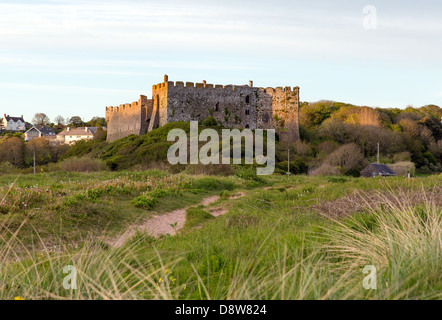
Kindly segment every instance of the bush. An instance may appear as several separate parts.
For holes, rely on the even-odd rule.
[[[231,181],[225,179],[212,177],[202,177],[204,178],[199,178],[192,181],[191,189],[199,189],[208,191],[215,190],[232,190],[236,188],[236,184]]]
[[[307,165],[305,163],[302,159],[299,158],[294,161],[290,161],[290,172],[293,174],[303,174],[307,173],[308,169]],[[286,173],[288,168],[288,163],[287,161],[283,161],[276,164],[276,167]]]
[[[78,158],[77,157],[73,158],[67,159],[59,163],[60,170],[70,172],[95,172],[105,170],[105,166],[102,161],[88,157],[84,157]]]
[[[217,126],[217,122],[213,116],[210,116],[205,119],[207,120],[204,120],[203,125],[207,127],[212,127]]]
[[[327,157],[325,162],[329,164],[333,167],[337,167],[341,168],[342,172],[347,175],[351,175],[358,176],[361,170],[367,165],[367,161],[365,160],[363,155],[357,145],[352,143],[353,144],[347,144],[340,147],[332,153]]]
[[[9,162],[3,162],[1,163],[0,164],[0,174],[9,174],[14,173],[18,170]]]
[[[415,164],[409,161],[401,161],[403,162],[399,162],[389,165],[392,170],[399,176],[407,176],[409,172],[412,174],[413,174],[415,170]]]
[[[333,166],[328,163],[323,163],[320,167],[316,168],[317,169],[310,170],[309,175],[312,176],[337,176],[341,174],[338,168]]]
[[[256,168],[252,166],[237,166],[234,171],[236,176],[243,179],[248,180],[253,180],[259,182],[263,182],[263,179],[259,176],[257,175]]]
[[[409,162],[411,159],[411,153],[407,151],[405,151],[403,152],[397,153],[392,156],[392,160],[395,162]]]

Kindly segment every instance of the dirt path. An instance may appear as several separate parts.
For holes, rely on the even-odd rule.
[[[137,231],[148,234],[153,237],[157,237],[168,234],[175,235],[177,231],[184,227],[186,216],[186,212],[189,206],[184,208],[175,210],[165,214],[159,215],[155,215],[145,221],[140,225],[131,226],[124,234],[117,238],[112,239],[107,243],[114,247],[121,247],[126,241],[134,236]],[[202,200],[198,205],[208,206],[220,199],[220,196],[212,196]],[[228,208],[222,207],[218,207],[210,211],[211,214],[216,217],[227,213]],[[233,200],[240,198],[246,195],[244,192],[240,192],[228,198]],[[175,227],[171,226],[176,223]]]
[[[140,225],[131,226],[125,233],[118,238],[108,241],[109,244],[114,247],[121,247],[126,241],[134,236],[137,231],[148,234],[153,237],[157,237],[168,234],[175,235],[176,231],[184,227],[186,216],[186,212],[189,207],[178,209],[168,213],[160,215],[155,215],[145,221]],[[217,196],[212,196],[202,200],[201,205],[207,206],[217,201],[221,197]],[[171,226],[176,223],[175,227]]]
[[[226,214],[228,212],[229,208],[225,207],[217,207],[211,210],[210,209],[210,214],[216,217]],[[230,197],[228,198],[232,200],[238,199],[245,196],[246,195],[244,192],[240,192]]]

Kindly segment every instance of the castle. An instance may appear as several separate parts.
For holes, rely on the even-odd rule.
[[[299,123],[298,119],[299,101],[299,87],[291,88],[292,87],[262,88],[253,87],[252,80],[248,85],[240,86],[207,84],[205,80],[201,83],[183,82],[171,82],[165,74],[164,82],[152,86],[152,100],[141,94],[139,101],[117,107],[106,107],[106,118],[108,129],[107,141],[113,141],[127,136],[131,134],[142,135],[168,123],[180,121],[203,121],[211,116],[222,126],[228,128],[275,129],[282,139],[291,142],[299,138]]]

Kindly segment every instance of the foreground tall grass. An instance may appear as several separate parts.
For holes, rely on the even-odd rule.
[[[431,188],[393,189],[378,191],[359,191],[361,201],[370,200],[365,203],[365,212],[343,217],[321,216],[321,212],[295,213],[304,219],[311,219],[311,228],[302,229],[303,219],[297,222],[298,230],[288,230],[284,237],[278,238],[277,229],[287,222],[283,220],[271,221],[275,228],[266,229],[263,238],[258,233],[263,231],[251,215],[229,214],[223,219],[209,222],[210,238],[216,239],[213,229],[219,229],[218,224],[226,223],[236,231],[224,236],[224,241],[232,244],[232,248],[249,226],[255,226],[257,243],[246,243],[240,251],[223,260],[212,254],[213,250],[201,253],[200,264],[184,262],[193,251],[174,252],[165,250],[161,241],[168,241],[171,247],[179,247],[185,236],[156,240],[141,234],[136,235],[132,241],[120,249],[107,248],[97,239],[91,238],[82,248],[64,248],[63,253],[52,253],[49,247],[37,253],[24,248],[16,236],[20,230],[9,231],[6,225],[2,225],[0,252],[0,299],[12,299],[19,297],[25,299],[438,299],[442,298],[441,215],[441,188],[437,185]],[[377,267],[377,290],[365,290],[362,285],[365,276],[362,271],[367,264]],[[77,290],[71,290],[63,288],[64,268],[69,265],[74,265],[77,271]],[[279,195],[266,200],[269,211],[282,203],[274,202],[283,197]],[[261,192],[252,196],[251,203],[263,196]],[[215,241],[206,247],[217,247]],[[22,252],[20,256],[14,256],[13,252]],[[245,205],[241,210],[249,210]],[[297,197],[308,191],[304,190]]]

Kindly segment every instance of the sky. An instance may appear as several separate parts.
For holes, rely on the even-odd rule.
[[[140,94],[151,96],[152,85],[162,82],[165,73],[169,75],[169,81],[181,81],[244,85],[251,79],[256,87],[300,86],[300,100],[312,102],[325,99],[375,107],[401,108],[431,104],[442,106],[442,0],[403,1],[347,0],[270,1],[248,0],[170,0],[124,0],[89,1],[77,0],[0,0],[0,115],[23,116],[29,122],[36,112],[46,113],[53,121],[58,114],[64,117],[81,116],[86,122],[95,116],[104,117],[106,107],[137,101]]]

